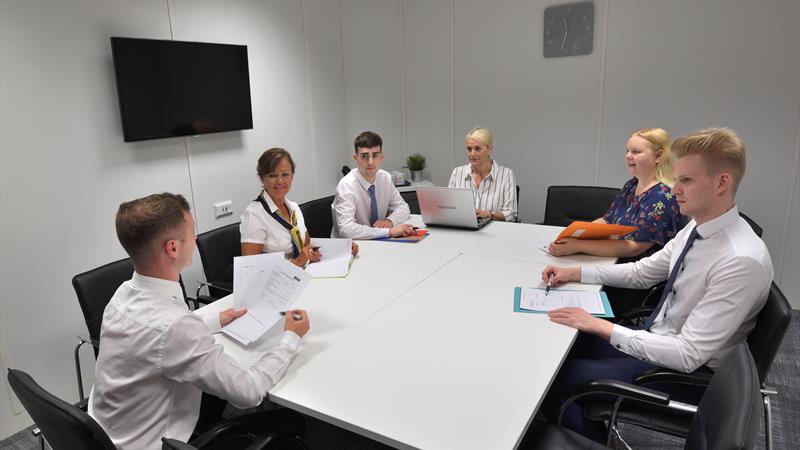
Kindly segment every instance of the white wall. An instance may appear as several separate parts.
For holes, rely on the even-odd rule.
[[[0,361],[0,366],[26,369],[48,389],[70,400],[77,399],[71,357],[74,334],[86,330],[69,281],[74,274],[124,256],[114,237],[113,216],[119,202],[161,190],[183,193],[192,201],[200,232],[236,221],[244,206],[258,191],[254,162],[268,146],[285,146],[299,163],[292,197],[299,202],[332,193],[342,164],[349,164],[354,135],[368,128],[383,134],[387,154],[384,168],[398,169],[409,152],[419,151],[429,157],[428,178],[444,185],[454,165],[464,164],[463,135],[475,125],[489,126],[496,132],[495,153],[499,162],[514,168],[522,188],[520,213],[527,222],[542,219],[547,185],[574,183],[620,186],[626,179],[621,154],[627,134],[638,126],[661,125],[677,135],[702,126],[727,125],[739,130],[749,148],[748,173],[739,196],[740,207],[762,224],[776,267],[776,280],[800,308],[800,229],[798,167],[800,143],[800,6],[796,0],[744,1],[596,1],[595,46],[591,56],[542,59],[541,24],[545,1],[433,0],[322,0],[234,1],[148,0],[0,1]],[[122,142],[108,40],[111,35],[248,44],[255,130],[127,144]],[[0,439],[28,423],[4,383],[0,383]],[[219,200],[233,200],[234,216],[214,220],[210,205]],[[202,276],[198,259],[183,275],[190,287]],[[85,375],[91,377],[91,358],[86,351]]]

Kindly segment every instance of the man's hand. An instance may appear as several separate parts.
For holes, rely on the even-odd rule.
[[[299,309],[288,311],[286,311],[285,316],[284,330],[293,332],[299,336],[302,337],[310,330],[310,323],[306,311]],[[295,319],[294,315],[300,317],[300,319]]]
[[[354,242],[352,242],[351,252],[352,256],[357,256],[359,249],[359,245]]]
[[[237,310],[232,308],[219,312],[219,317],[220,325],[223,327],[239,317],[243,316],[247,312],[247,308],[242,308]]]
[[[371,226],[378,228],[392,228],[394,223],[390,220],[386,219],[382,219],[375,221],[375,223]]]
[[[393,227],[389,230],[390,237],[405,237],[414,234],[414,230],[412,225],[408,224],[400,224]]]
[[[562,268],[554,266],[547,266],[542,273],[542,282],[547,283],[549,279],[550,287],[556,287],[567,282],[574,281],[579,283],[581,276],[581,271],[580,267]]]
[[[569,326],[583,332],[597,335],[606,339],[610,339],[613,327],[613,323],[593,316],[581,308],[575,307],[566,307],[552,310],[548,313],[548,317],[553,322]]]
[[[571,238],[562,238],[556,241],[550,242],[548,249],[551,254],[555,256],[566,256],[581,252],[582,251],[580,247],[581,243],[580,239]]]

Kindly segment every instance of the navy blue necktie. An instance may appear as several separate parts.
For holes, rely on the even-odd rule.
[[[663,306],[673,287],[678,274],[681,270],[685,256],[689,250],[693,245],[694,241],[698,238],[703,239],[698,235],[697,226],[691,231],[691,232],[683,250],[679,256],[668,278],[659,302],[653,311],[644,323],[643,328],[645,330],[649,330]]]
[[[377,201],[375,193],[375,186],[373,183],[368,189],[369,194],[370,198],[370,227],[378,220],[378,210]]]

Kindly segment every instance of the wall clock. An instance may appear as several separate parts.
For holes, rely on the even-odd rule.
[[[546,8],[544,12],[544,57],[549,58],[590,54],[593,46],[594,3],[590,1],[577,3],[553,6]]]

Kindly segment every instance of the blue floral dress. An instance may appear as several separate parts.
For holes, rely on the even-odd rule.
[[[679,207],[670,187],[662,183],[658,183],[639,195],[634,195],[639,180],[634,177],[626,183],[617,195],[603,218],[607,223],[636,226],[638,230],[629,234],[623,238],[639,242],[651,242],[655,244],[642,254],[632,258],[625,258],[629,261],[646,257],[658,251],[686,225],[688,219],[680,214]]]

